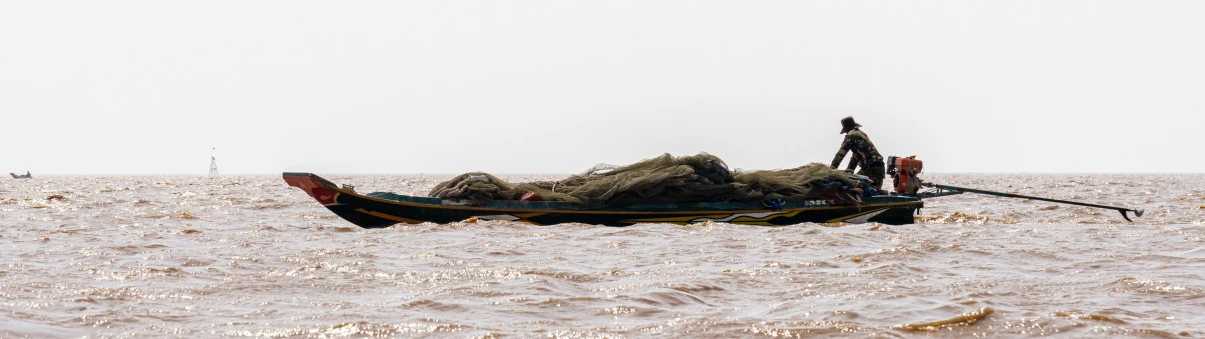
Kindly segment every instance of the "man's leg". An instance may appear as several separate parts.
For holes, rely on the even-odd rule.
[[[885,165],[881,162],[872,164],[865,170],[867,176],[871,181],[871,187],[878,191],[882,191],[883,182],[885,177]]]

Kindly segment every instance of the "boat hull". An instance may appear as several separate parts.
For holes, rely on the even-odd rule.
[[[713,222],[769,226],[805,223],[852,223],[875,222],[887,224],[912,224],[915,212],[924,205],[919,199],[908,197],[880,196],[866,198],[862,205],[843,205],[836,201],[816,200],[787,202],[779,209],[772,209],[760,204],[737,202],[709,202],[678,204],[635,205],[621,208],[584,209],[564,202],[495,201],[476,207],[470,200],[407,196],[390,193],[376,193],[362,194],[340,187],[312,173],[284,173],[283,178],[289,185],[300,188],[328,209],[346,220],[363,228],[381,228],[401,223],[416,224],[427,222],[446,223],[463,221],[468,219],[516,221],[539,225],[578,223],[612,226],[626,226],[641,223],[664,223],[683,224]]]

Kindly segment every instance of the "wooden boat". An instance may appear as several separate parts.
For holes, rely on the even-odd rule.
[[[293,173],[285,172],[282,178],[291,186],[300,188],[328,209],[349,222],[365,228],[382,228],[400,223],[417,224],[425,222],[448,223],[471,219],[516,221],[539,225],[548,225],[564,223],[580,223],[613,226],[625,226],[641,223],[665,223],[682,224],[712,222],[769,226],[805,223],[852,223],[875,222],[897,225],[913,223],[913,216],[924,204],[919,198],[902,196],[876,196],[864,198],[860,205],[842,204],[834,200],[787,201],[780,208],[745,202],[711,202],[635,205],[619,208],[608,207],[588,210],[567,202],[496,200],[482,206],[474,206],[470,200],[410,196],[384,192],[361,194],[350,188],[341,187],[312,173]]]
[[[23,175],[20,175],[13,173],[10,172],[10,175],[15,179],[30,179],[33,177],[32,176],[27,170],[27,173]]]

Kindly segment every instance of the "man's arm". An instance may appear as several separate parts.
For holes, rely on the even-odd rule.
[[[861,155],[857,152],[852,152],[851,160],[847,166],[847,170],[855,170],[858,165],[863,163],[863,159]]]
[[[851,139],[848,134],[843,141],[841,146],[837,153],[832,162],[831,167],[835,169],[839,167],[840,163],[843,161],[846,155],[851,148],[852,144]]]

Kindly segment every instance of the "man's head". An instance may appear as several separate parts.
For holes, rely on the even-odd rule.
[[[848,116],[842,119],[841,118],[842,129],[840,134],[844,134],[856,128],[862,127],[855,122],[852,116]]]

